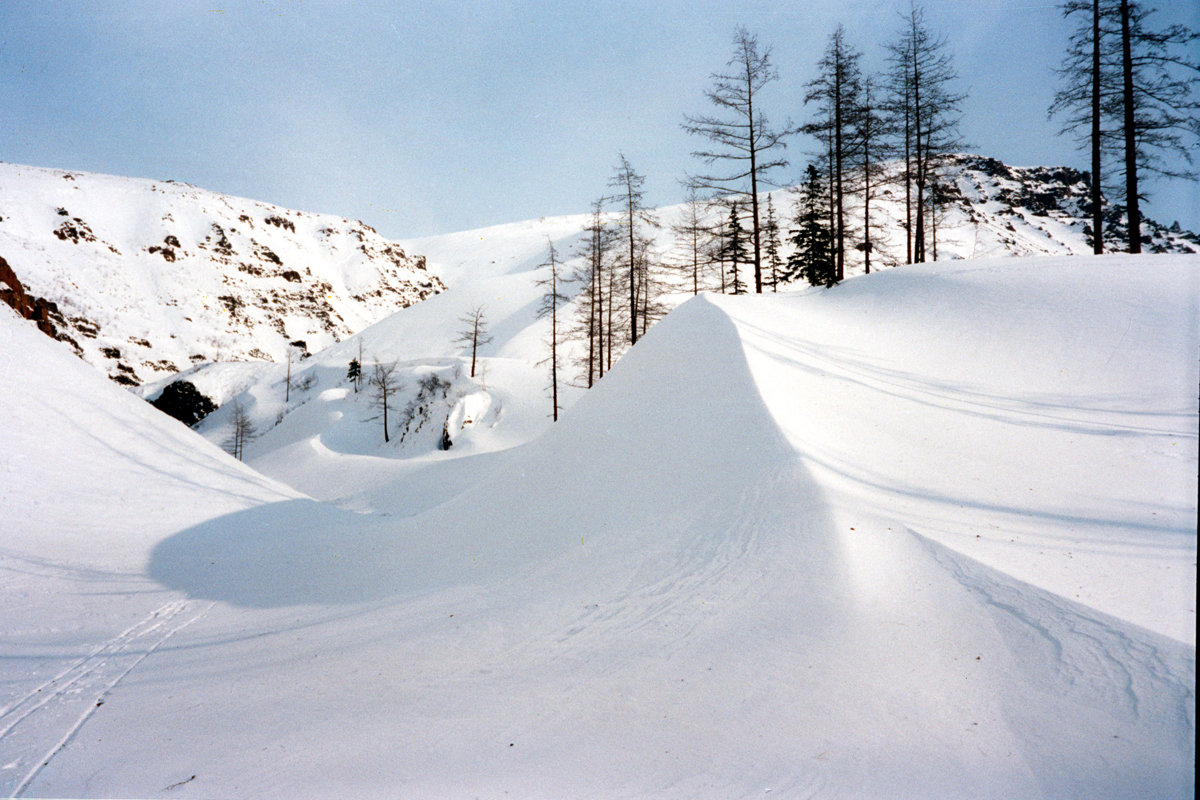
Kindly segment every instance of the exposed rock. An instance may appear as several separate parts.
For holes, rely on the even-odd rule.
[[[65,326],[65,322],[56,304],[43,298],[29,295],[6,260],[0,255],[0,299],[15,310],[23,318],[33,321],[39,329],[52,338],[58,338],[58,326]]]
[[[8,296],[49,333],[68,342],[85,359],[122,383],[161,380],[168,365],[187,365],[193,355],[205,361],[285,358],[288,342],[303,338],[315,352],[445,288],[423,263],[361,223],[329,215],[306,214],[260,202],[210,192],[182,183],[105,176],[0,163],[0,237],[7,259],[21,271],[22,293]],[[42,220],[36,227],[16,220]],[[35,295],[46,299],[33,309]]]
[[[180,380],[167,385],[158,397],[150,401],[156,408],[188,425],[193,426],[217,408],[211,399],[199,392],[190,381]]]

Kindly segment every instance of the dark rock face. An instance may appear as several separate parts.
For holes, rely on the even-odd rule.
[[[43,298],[32,296],[28,294],[6,260],[0,256],[0,300],[6,303],[24,318],[35,322],[38,328],[52,338],[57,338],[58,332],[56,324],[63,325],[62,316],[56,304]]]
[[[167,385],[159,396],[150,402],[158,409],[192,427],[217,408],[211,399],[199,392],[191,382],[182,380]]]

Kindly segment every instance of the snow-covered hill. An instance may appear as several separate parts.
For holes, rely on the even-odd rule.
[[[168,377],[202,363],[241,362],[237,374],[273,373],[267,362],[285,362],[288,342],[299,341],[312,354],[450,285],[486,302],[480,282],[497,280],[493,295],[513,293],[526,300],[537,295],[520,278],[535,279],[549,239],[568,259],[588,218],[584,215],[546,218],[403,242],[386,241],[364,224],[228,196],[169,181],[149,181],[0,163],[0,252],[28,293],[58,307],[58,336],[117,381],[129,385],[152,383],[142,394],[152,396]],[[952,157],[941,174],[943,207],[930,231],[929,250],[941,259],[1088,253],[1085,175],[1066,167],[1011,167],[983,156]],[[904,205],[899,184],[885,184],[873,202],[875,269],[903,261]],[[680,221],[681,206],[659,208],[652,257],[665,268],[684,259],[669,226]],[[1145,221],[1148,252],[1200,252],[1197,235]],[[795,212],[796,192],[784,188],[770,194],[785,233]],[[1109,209],[1110,236],[1124,236],[1119,209]],[[850,250],[847,274],[861,273],[861,252]],[[854,198],[848,205],[850,226],[859,225]],[[664,299],[668,308],[687,296],[683,291]],[[720,224],[725,212],[713,211],[709,223]],[[530,323],[528,336],[541,337],[540,328]],[[710,273],[709,286],[721,283]]]
[[[88,361],[122,383],[132,385],[174,373],[202,361],[285,360],[288,342],[303,341],[310,352],[319,350],[404,307],[437,293],[444,285],[426,271],[422,257],[409,254],[362,223],[333,216],[295,211],[168,181],[152,181],[0,163],[0,252],[29,294],[54,302],[62,315],[58,335]]]
[[[936,221],[937,232],[930,231],[929,254],[941,259],[990,257],[1000,255],[1091,254],[1088,174],[1069,167],[1013,167],[989,157],[963,154],[950,157],[939,169],[938,190],[941,201]],[[1199,253],[1200,239],[1195,233],[1181,230],[1177,222],[1167,226],[1151,219],[1144,219],[1142,233],[1144,253]],[[881,208],[888,220],[882,228],[894,232],[885,248],[897,256],[903,255],[902,224],[904,216],[902,189],[885,186]],[[1127,250],[1128,233],[1123,209],[1104,203],[1105,252],[1118,252]]]
[[[257,476],[101,379],[8,310],[0,309],[0,431],[6,444],[0,570],[0,790],[34,796],[744,797],[1193,797],[1195,780],[1195,571],[1200,315],[1200,259],[1193,255],[987,259],[911,267],[775,297],[701,298],[682,304],[555,425],[522,447],[506,447],[481,430],[462,449],[394,458],[359,434],[373,429],[335,374],[348,352],[305,361],[330,372],[252,453],[251,465],[310,476],[321,503]],[[446,293],[363,332],[383,358],[405,353],[407,332],[476,299]],[[492,378],[456,376],[456,386],[498,398],[499,415],[542,400],[540,382],[503,373],[495,350]],[[435,351],[437,332],[406,351],[427,369],[452,375],[458,356]],[[517,331],[527,311],[516,301],[495,311]],[[518,354],[524,334],[491,345]]]
[[[400,242],[407,251],[426,253],[429,269],[451,288],[437,298],[389,318],[294,367],[291,390],[287,390],[284,365],[256,363],[203,364],[181,375],[220,405],[237,398],[262,435],[246,449],[251,460],[268,473],[323,497],[340,496],[341,485],[359,487],[355,497],[341,500],[352,507],[375,506],[387,496],[388,475],[412,473],[412,464],[391,463],[385,468],[358,461],[362,470],[335,481],[291,452],[309,439],[285,421],[294,409],[336,417],[338,426],[318,436],[329,457],[384,456],[403,461],[430,457],[440,464],[468,455],[492,454],[530,439],[548,425],[550,399],[545,365],[549,320],[536,318],[549,244],[555,245],[569,275],[582,265],[578,255],[588,215],[564,215]],[[993,159],[963,155],[950,160],[943,173],[945,199],[928,244],[945,260],[1008,256],[1090,254],[1086,214],[1087,182],[1082,174],[1066,167],[1009,167]],[[395,440],[385,444],[381,431],[361,424],[378,415],[364,397],[347,392],[346,366],[361,355],[368,371],[374,363],[397,362],[400,385],[393,408],[421,407],[424,415],[414,423],[393,424]],[[659,208],[652,252],[663,307],[670,309],[692,296],[690,277],[670,266],[686,260],[671,228],[682,221],[683,206]],[[903,249],[904,206],[894,185],[885,185],[872,207],[877,224],[874,269],[893,265]],[[485,389],[463,378],[469,354],[458,340],[462,316],[474,308],[484,309],[493,340],[481,349]],[[579,396],[577,360],[587,352],[584,341],[568,338],[563,344],[561,398],[568,407]],[[1151,250],[1200,251],[1193,234],[1170,232],[1147,221]],[[224,443],[230,428],[230,409],[215,412],[198,429],[214,443]],[[783,188],[770,194],[777,212],[784,221],[794,214],[795,192]],[[465,483],[443,471],[439,489],[430,483],[430,499]],[[576,301],[561,310],[565,330],[578,326],[580,306]],[[434,373],[444,383],[431,403],[421,382]],[[861,255],[852,249],[847,274],[862,274]],[[438,452],[443,429],[456,443],[451,455]],[[142,387],[143,396],[154,397],[172,377]],[[720,286],[709,268],[701,278],[701,286]],[[708,223],[722,224],[724,211],[709,209]],[[572,296],[581,286],[569,280],[561,290]],[[403,436],[405,428],[420,426],[423,435]],[[624,349],[622,332],[615,345],[619,354]],[[476,418],[488,414],[485,426]]]

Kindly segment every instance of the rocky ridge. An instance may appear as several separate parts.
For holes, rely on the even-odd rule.
[[[411,255],[363,223],[331,215],[309,213],[216,193],[173,181],[153,181],[0,163],[0,251],[14,280],[46,306],[38,324],[121,384],[138,385],[207,361],[285,360],[288,354],[319,350],[402,308],[444,290],[441,280],[427,271],[423,256]]]

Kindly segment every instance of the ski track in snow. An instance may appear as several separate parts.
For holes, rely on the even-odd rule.
[[[1178,423],[1190,413],[1184,408],[1175,413],[1103,406],[1099,401],[1092,399],[1093,407],[1082,404],[1075,398],[1069,403],[1061,399],[1032,396],[1006,396],[993,391],[983,391],[889,368],[880,363],[870,363],[863,354],[844,349],[831,355],[827,343],[819,347],[769,330],[740,318],[739,326],[753,331],[755,336],[772,344],[775,351],[767,354],[785,368],[804,369],[823,377],[834,377],[895,398],[936,409],[949,409],[1004,423],[1027,424],[1087,435],[1111,435],[1129,433],[1192,439],[1197,438]]]
[[[68,745],[80,730],[103,706],[107,697],[133,670],[177,633],[204,616],[214,604],[176,599],[157,608],[145,617],[90,652],[0,711],[0,792],[12,797],[19,797],[52,759]]]

